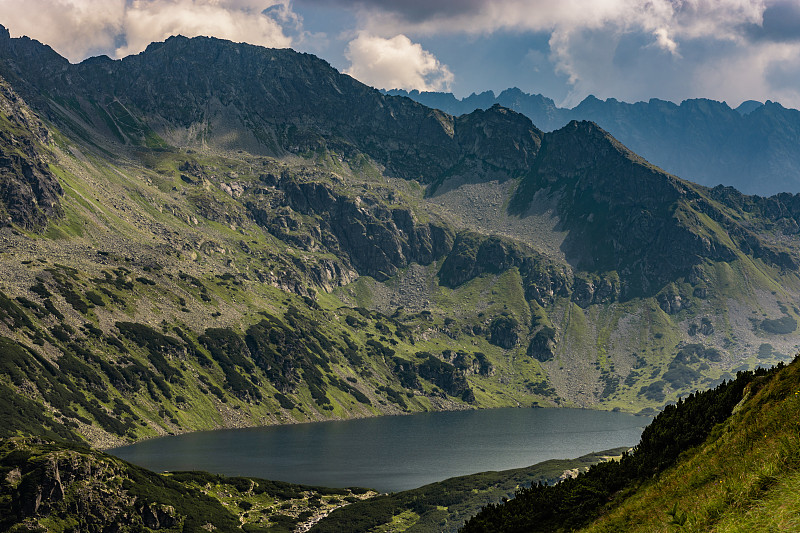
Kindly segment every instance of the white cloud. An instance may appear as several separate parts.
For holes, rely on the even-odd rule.
[[[593,29],[613,27],[627,31],[638,29],[651,33],[660,28],[692,37],[713,34],[719,37],[731,37],[742,23],[760,22],[767,0],[561,0],[486,0],[478,2],[451,2],[431,3],[439,9],[428,9],[425,17],[420,15],[420,5],[416,2],[386,2],[382,0],[361,0],[355,2],[364,28],[376,34],[397,31],[416,34],[463,33],[485,34],[500,30],[539,31]]]
[[[58,52],[72,61],[79,61],[90,55],[105,54],[119,57],[142,51],[150,42],[163,40],[172,35],[181,34],[188,37],[206,35],[270,47],[289,47],[293,41],[284,33],[284,28],[298,29],[302,21],[292,12],[290,0],[9,0],[1,0],[0,5],[0,22],[7,26],[12,36],[26,35],[50,45]]]
[[[345,54],[352,66],[344,72],[371,86],[388,89],[399,88],[411,90],[429,91],[448,90],[453,80],[453,76],[447,66],[440,63],[433,54],[423,49],[421,45],[413,42],[407,37],[401,34],[387,39],[366,33],[362,33],[349,43]]]
[[[667,29],[663,28],[657,28],[653,33],[656,38],[656,43],[655,43],[658,47],[667,51],[674,55],[678,55],[678,46],[676,42],[671,38]]]
[[[291,47],[291,39],[284,34],[282,28],[276,20],[259,11],[270,6],[263,3],[216,0],[137,0],[127,9],[124,26],[127,43],[116,50],[116,55],[120,57],[142,51],[150,42],[163,40],[172,35],[180,34],[187,37],[202,36],[213,36],[230,40],[271,47]],[[279,11],[280,17],[287,21],[287,14],[283,11]]]
[[[25,35],[50,45],[58,52],[73,61],[81,60],[88,55],[113,52],[116,37],[122,29],[126,8],[125,0],[3,0],[0,4],[0,22],[8,28],[13,37]]]
[[[796,82],[800,77],[800,31],[797,26],[800,16],[797,0],[558,0],[505,0],[421,2],[386,2],[382,0],[359,0],[355,2],[362,30],[375,35],[407,34],[415,38],[464,35],[487,36],[497,32],[532,33],[549,36],[550,59],[557,73],[566,76],[572,92],[561,104],[572,105],[590,93],[632,101],[654,97],[676,100],[702,96],[727,100],[734,105],[743,99],[781,99],[783,103],[800,107],[800,93]]]
[[[717,91],[720,86],[725,87],[725,98],[734,105],[744,100],[753,98],[763,100],[770,99],[792,107],[800,108],[800,43],[782,43],[766,42],[750,47],[738,54],[732,54],[705,68],[698,70],[695,77],[697,90],[706,93]]]

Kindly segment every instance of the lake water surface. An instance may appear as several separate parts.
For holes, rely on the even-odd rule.
[[[548,459],[577,457],[595,451],[637,444],[643,429],[652,419],[623,413],[574,409],[507,409],[443,412],[243,429],[200,432],[155,439],[108,451],[116,456],[155,471],[202,470],[230,476],[239,475],[298,483],[336,487],[361,486],[388,492],[410,489],[458,475],[528,466]]]

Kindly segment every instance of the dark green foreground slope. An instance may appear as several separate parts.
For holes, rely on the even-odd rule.
[[[502,471],[493,471],[451,478],[443,481],[429,484],[419,488],[392,494],[381,495],[338,509],[315,526],[311,531],[317,533],[333,533],[345,531],[375,531],[379,530],[404,531],[420,533],[455,532],[472,516],[485,505],[499,502],[511,496],[517,489],[535,484],[555,484],[598,463],[618,459],[627,448],[619,448],[585,455],[576,459],[558,459],[550,460],[528,467]]]
[[[514,532],[590,530],[595,531],[669,531],[675,528],[688,531],[795,530],[800,514],[797,498],[787,495],[786,486],[795,486],[800,466],[800,439],[797,432],[800,415],[800,358],[796,358],[790,365],[741,373],[733,380],[708,391],[695,394],[674,406],[667,407],[644,431],[640,444],[618,462],[596,465],[584,474],[551,487],[541,485],[519,490],[513,499],[498,505],[488,505],[461,530],[467,533],[495,531]],[[780,512],[770,513],[770,505],[776,505]],[[760,524],[752,530],[746,523]]]
[[[157,474],[100,452],[64,443],[58,444],[33,437],[0,440],[0,531],[88,531],[155,531],[188,532],[214,530],[223,532],[236,531],[262,531],[279,532],[292,531],[300,524],[308,522],[337,507],[376,494],[366,489],[330,489],[241,477],[231,478],[200,472]]]

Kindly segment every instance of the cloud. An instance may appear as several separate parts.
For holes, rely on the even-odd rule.
[[[384,0],[295,0],[298,5],[303,5],[311,9],[316,7],[337,8],[360,12],[364,14],[388,13],[395,18],[406,22],[417,23],[441,16],[446,17],[458,12],[471,12],[479,9],[487,0],[405,0],[394,2],[388,2]]]
[[[746,29],[750,37],[757,40],[763,40],[777,42],[785,42],[800,41],[800,5],[794,1],[780,1],[765,7],[761,24],[753,24],[747,25]]]
[[[660,48],[669,52],[674,55],[678,54],[677,50],[678,46],[676,42],[669,36],[669,31],[664,28],[658,28],[652,33],[656,38],[656,45]]]
[[[702,96],[732,101],[750,98],[762,100],[784,98],[790,105],[800,106],[797,86],[800,79],[800,4],[795,0],[558,0],[456,0],[387,2],[383,0],[296,0],[346,6],[357,14],[360,30],[376,36],[407,35],[418,42],[450,36],[490,36],[499,32],[549,36],[549,59],[556,74],[564,76],[570,85],[570,96],[561,104],[572,105],[590,93],[634,101],[654,97],[676,100]]]
[[[387,39],[366,33],[360,33],[356,39],[350,41],[345,54],[352,66],[344,72],[371,86],[388,89],[399,88],[410,90],[431,91],[448,90],[453,80],[453,75],[446,65],[441,64],[435,56],[402,34]]]
[[[722,36],[730,35],[730,28],[746,23],[759,23],[768,0],[561,0],[557,3],[550,0],[442,0],[434,2],[427,0],[408,0],[400,2],[387,2],[383,0],[297,0],[307,4],[336,4],[359,12],[365,29],[377,33],[388,27],[411,34],[434,33],[490,33],[498,30],[539,31],[594,29],[611,26],[625,30],[640,29],[651,33],[660,28],[675,30],[696,36],[712,33]],[[780,0],[786,4],[792,0]]]
[[[263,46],[283,48],[291,46],[291,39],[285,35],[279,22],[258,10],[265,8],[264,3],[217,0],[137,0],[127,9],[124,26],[126,44],[116,50],[116,55],[120,57],[142,51],[150,42],[163,40],[172,35],[180,34],[189,37],[205,35]],[[280,18],[293,24],[296,23],[284,9],[276,11]]]
[[[13,36],[25,35],[44,42],[69,59],[75,61],[85,58],[88,54],[113,53],[116,37],[122,30],[126,7],[125,0],[3,0],[0,4],[0,22],[5,25]]]
[[[766,42],[748,48],[737,53],[721,54],[718,61],[698,70],[694,76],[698,91],[709,93],[719,91],[719,87],[725,87],[725,98],[731,102],[736,103],[750,98],[763,101],[769,99],[777,101],[788,106],[800,108],[800,43]]]
[[[79,61],[90,55],[106,54],[118,57],[142,51],[150,42],[163,40],[172,35],[181,34],[188,37],[206,35],[270,47],[290,47],[293,41],[284,33],[284,28],[295,29],[303,23],[292,10],[289,0],[276,1],[262,0],[3,0],[0,4],[0,19],[14,36],[26,35],[46,43],[72,61]]]

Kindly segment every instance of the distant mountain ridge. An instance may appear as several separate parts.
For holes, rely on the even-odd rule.
[[[559,108],[552,99],[538,94],[529,94],[513,87],[495,95],[491,90],[460,99],[448,93],[390,90],[387,94],[405,96],[423,104],[457,116],[498,104],[528,116],[539,129],[550,131],[561,128],[572,120],[589,120],[595,122],[632,150],[670,173],[706,186],[727,185],[746,193],[767,196],[782,192],[800,193],[800,111],[769,101],[765,103],[749,100],[732,110],[725,102],[703,99],[688,99],[679,104],[653,98],[647,102],[627,103],[611,98],[604,101],[590,95],[574,108]]]

